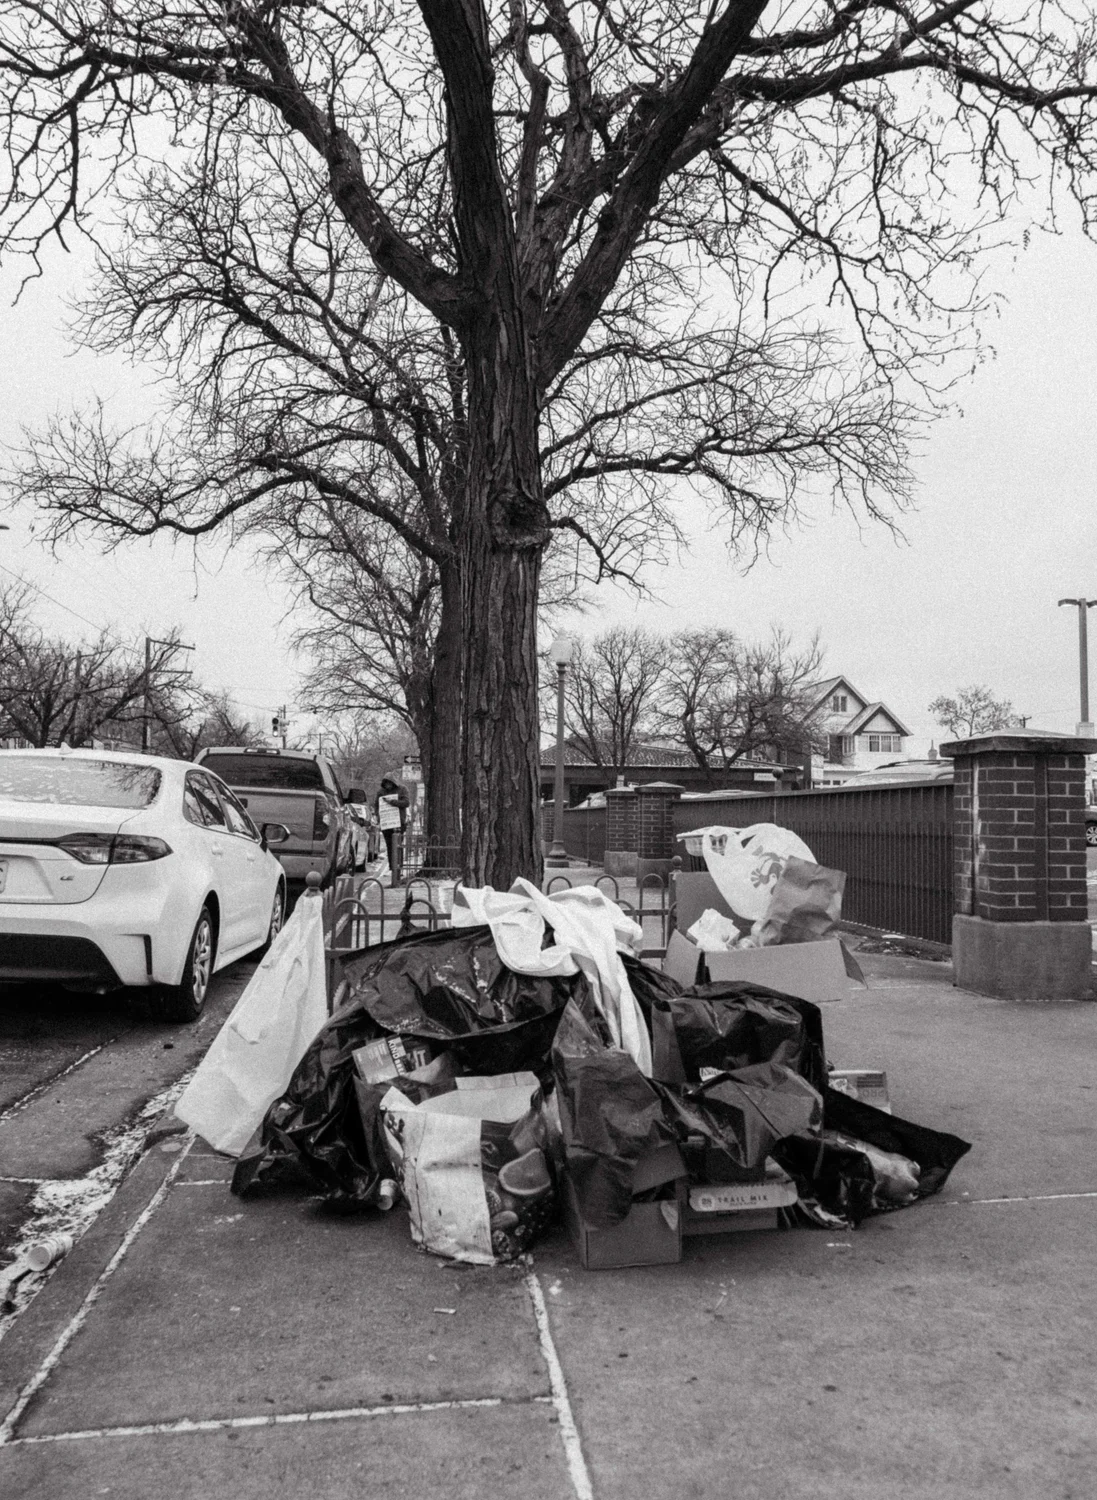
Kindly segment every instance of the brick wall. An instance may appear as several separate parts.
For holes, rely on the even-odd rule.
[[[681,795],[682,787],[667,783],[653,783],[636,787],[636,852],[640,859],[669,859],[676,853],[673,817],[673,809]]]
[[[606,792],[606,849],[615,852],[636,852],[636,812],[637,800],[634,788],[614,788]]]
[[[1087,913],[1086,868],[1084,831],[1085,763],[1083,754],[1043,754],[1038,750],[986,749],[974,755],[956,755],[954,798],[955,897],[957,911],[994,921],[1085,921]]]

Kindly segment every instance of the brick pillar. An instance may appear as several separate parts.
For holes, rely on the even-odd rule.
[[[605,873],[616,876],[635,876],[637,864],[637,796],[633,787],[616,787],[606,790],[606,837],[604,859]]]
[[[657,873],[668,879],[673,858],[677,852],[674,837],[673,808],[684,790],[681,786],[669,783],[656,782],[636,787],[636,824],[637,878],[642,879],[646,874]]]
[[[1097,752],[1097,740],[1021,732],[1001,731],[941,746],[941,753],[954,761],[955,914],[953,924],[953,960],[957,986],[1008,999],[1091,999],[1092,938],[1087,913],[1085,838],[1085,755]]]

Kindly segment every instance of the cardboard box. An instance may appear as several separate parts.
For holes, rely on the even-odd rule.
[[[691,988],[698,983],[703,982],[702,962],[704,955],[694,942],[677,929],[670,933],[662,966],[662,972],[670,977],[685,988]]]
[[[874,1069],[831,1069],[826,1079],[831,1088],[848,1094],[860,1101],[890,1114],[891,1110],[886,1072]]]
[[[683,1204],[682,1231],[685,1236],[720,1234],[762,1229],[775,1229],[778,1225],[778,1210],[795,1204],[798,1194],[792,1179],[773,1160],[767,1160],[764,1179],[757,1182],[702,1184],[691,1184]]]
[[[668,1145],[659,1148],[640,1161],[634,1171],[633,1192],[640,1193],[670,1182],[677,1184],[674,1196],[660,1201],[635,1203],[623,1222],[608,1228],[595,1228],[584,1223],[571,1182],[565,1174],[563,1189],[563,1211],[566,1228],[585,1269],[613,1269],[621,1267],[676,1263],[681,1260],[682,1208],[685,1197],[685,1166],[676,1146]]]
[[[676,911],[676,927],[683,936],[706,909],[714,909],[726,917],[733,918],[734,914],[720,893],[711,875],[706,872],[690,872],[680,871],[672,876],[673,900]]]
[[[758,983],[780,992],[818,1004],[848,998],[851,986],[840,941],[836,936],[818,941],[749,949],[739,949],[703,955],[711,981],[741,981]]]

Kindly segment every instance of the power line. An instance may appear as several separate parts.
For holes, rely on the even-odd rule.
[[[106,633],[106,627],[91,621],[70,606],[57,599],[49,593],[36,582],[0,564],[0,570],[15,580],[31,588],[55,605],[100,633]]]

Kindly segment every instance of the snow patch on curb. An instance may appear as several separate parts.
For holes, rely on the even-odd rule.
[[[144,1105],[135,1115],[103,1136],[103,1157],[100,1163],[79,1179],[46,1179],[37,1188],[29,1206],[28,1215],[12,1244],[6,1249],[12,1260],[0,1272],[0,1298],[6,1310],[0,1314],[0,1341],[52,1275],[59,1261],[39,1273],[28,1271],[26,1256],[30,1246],[47,1235],[66,1232],[77,1242],[109,1204],[121,1184],[144,1151],[158,1119],[173,1106],[195,1072],[193,1068]]]

